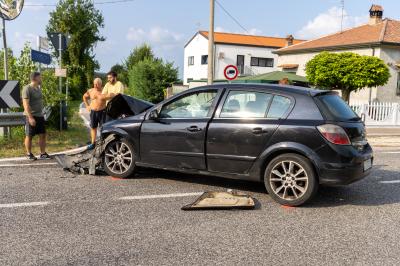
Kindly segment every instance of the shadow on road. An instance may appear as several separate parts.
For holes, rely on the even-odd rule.
[[[330,207],[347,205],[360,206],[376,206],[400,203],[400,182],[393,182],[400,180],[400,175],[399,171],[393,171],[382,169],[383,166],[377,166],[370,175],[363,180],[347,186],[337,187],[321,187],[318,194],[313,201],[306,207]]]
[[[303,207],[309,208],[330,207],[334,207],[346,205],[373,206],[400,203],[400,183],[391,183],[391,181],[400,180],[400,175],[398,171],[383,170],[384,165],[377,165],[371,174],[363,180],[347,186],[333,187],[320,187],[319,192],[313,200]],[[179,182],[192,183],[217,187],[217,190],[222,190],[231,189],[238,190],[250,193],[267,193],[263,184],[255,182],[222,178],[218,177],[197,175],[178,173],[160,170],[155,170],[143,169],[135,175],[135,178],[142,178],[146,179],[157,178],[163,178]],[[388,183],[381,183],[382,181]]]

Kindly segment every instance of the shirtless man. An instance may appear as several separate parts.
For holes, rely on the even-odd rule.
[[[102,81],[99,77],[94,80],[94,87],[88,90],[83,96],[83,101],[87,109],[90,113],[90,126],[91,144],[87,146],[89,150],[94,148],[95,146],[94,144],[96,140],[97,128],[103,124],[105,119],[105,114],[106,102],[109,98],[109,95],[102,94]],[[90,104],[88,103],[90,98]]]

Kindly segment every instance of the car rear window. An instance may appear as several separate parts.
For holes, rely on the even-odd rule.
[[[325,95],[322,95],[315,98],[318,106],[323,114],[327,120],[344,121],[356,121],[360,119],[358,116],[345,101],[343,101],[341,97],[335,94],[329,94]]]

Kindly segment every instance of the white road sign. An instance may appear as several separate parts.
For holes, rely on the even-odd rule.
[[[47,50],[45,51],[49,50],[49,43],[48,39],[44,37],[38,36],[38,46],[39,50]]]
[[[20,98],[19,85],[18,81],[16,81],[0,80],[0,108],[11,108],[20,107]]]
[[[59,69],[61,68],[56,68],[55,71],[55,76],[60,77],[67,77],[67,69],[61,69],[63,68]]]

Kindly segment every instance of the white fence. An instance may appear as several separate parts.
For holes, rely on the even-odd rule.
[[[372,103],[351,103],[350,105],[353,110],[360,116],[367,126],[400,126],[400,103],[380,102],[374,102]]]

